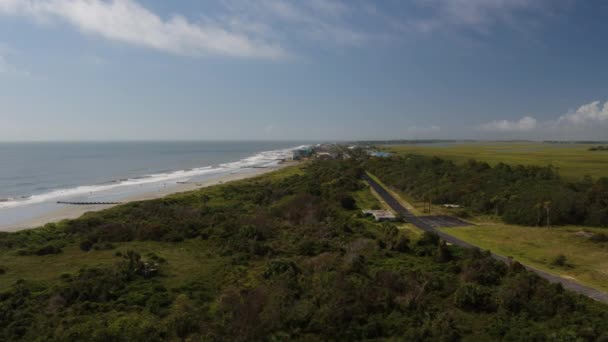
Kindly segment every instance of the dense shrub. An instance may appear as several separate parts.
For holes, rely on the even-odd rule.
[[[475,284],[464,283],[455,293],[454,296],[454,302],[456,306],[462,309],[470,311],[491,311],[495,310],[496,306],[493,300],[491,290],[487,289]]]
[[[356,202],[354,198],[350,195],[342,195],[340,199],[341,206],[345,209],[348,210],[352,210],[356,209]]]
[[[55,244],[45,244],[47,245],[39,246],[34,246],[24,249],[20,249],[18,252],[19,255],[34,255],[41,256],[55,254],[59,254],[63,252],[62,247],[59,246]]]

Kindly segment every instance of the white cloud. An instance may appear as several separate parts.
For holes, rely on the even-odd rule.
[[[234,22],[242,22],[257,23],[256,27],[271,24],[275,32],[291,35],[288,39],[299,38],[338,45],[355,46],[381,38],[380,34],[354,26],[348,19],[359,16],[366,16],[365,10],[354,2],[347,2],[336,0],[315,0],[305,1],[283,0],[225,0],[229,13],[225,19]]]
[[[517,121],[499,120],[483,124],[478,126],[479,130],[490,132],[517,133],[515,132],[533,132],[537,137],[542,136],[548,138],[553,138],[557,136],[572,139],[587,139],[591,136],[605,138],[608,131],[608,100],[602,105],[600,101],[594,101],[581,106],[576,110],[563,115],[555,119],[540,121],[533,117],[527,116]]]
[[[423,12],[421,16],[408,21],[404,26],[423,32],[430,32],[445,29],[452,27],[463,27],[472,29],[481,32],[485,32],[493,25],[500,23],[511,23],[516,13],[524,11],[537,11],[541,9],[543,0],[417,0],[416,3]]]
[[[180,15],[174,15],[167,19],[162,18],[133,0],[0,0],[0,14],[29,16],[36,19],[51,20],[60,20],[68,23],[86,34],[99,36],[109,40],[118,41],[177,54],[197,56],[211,54],[231,56],[278,59],[286,56],[286,52],[279,44],[269,42],[265,39],[247,32],[236,32],[214,22],[205,22],[195,23]]]
[[[409,14],[395,15],[390,9],[384,10],[367,1],[327,0],[216,0],[212,10],[205,13],[196,13],[200,19],[194,20],[179,14],[165,16],[154,12],[145,6],[146,2],[142,0],[0,0],[0,15],[23,16],[42,23],[67,23],[85,34],[106,39],[181,55],[198,56],[211,54],[238,57],[276,59],[291,57],[290,48],[296,47],[298,42],[311,42],[316,47],[320,43],[341,47],[358,47],[375,43],[391,43],[403,38],[403,30],[410,30],[427,32],[456,27],[469,27],[483,32],[497,22],[509,22],[521,11],[539,10],[546,0],[414,0],[402,3],[396,2],[400,10],[404,7]]]
[[[308,0],[309,5],[313,8],[318,10],[324,13],[334,15],[341,15],[350,11],[349,7],[343,3],[337,0]]]
[[[593,102],[580,106],[577,110],[564,115],[557,119],[557,125],[581,125],[603,123],[608,122],[608,100],[602,107],[599,101],[593,101]]]
[[[516,121],[500,120],[487,123],[483,124],[479,126],[480,129],[486,131],[511,132],[518,132],[529,131],[533,130],[537,128],[537,120],[532,117],[526,116]]]

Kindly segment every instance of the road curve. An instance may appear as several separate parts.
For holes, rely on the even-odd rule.
[[[394,211],[399,214],[408,222],[420,229],[424,231],[436,234],[445,241],[452,244],[467,248],[481,248],[450,235],[436,229],[413,214],[408,210],[390,193],[380,184],[366,174],[362,177]],[[529,266],[524,265],[525,268],[543,278],[553,283],[559,283],[565,288],[583,295],[603,303],[608,304],[608,293],[603,292],[580,284],[574,281],[560,277],[539,269]],[[512,259],[492,253],[492,256],[496,259],[508,263],[512,261]]]

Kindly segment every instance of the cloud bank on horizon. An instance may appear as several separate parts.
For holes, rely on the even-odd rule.
[[[494,132],[534,132],[566,130],[571,129],[580,129],[588,127],[604,127],[608,130],[608,100],[602,105],[600,101],[592,101],[592,102],[582,105],[577,109],[560,116],[553,120],[549,120],[541,122],[533,117],[527,116],[520,119],[512,121],[506,120],[497,120],[479,125],[478,128],[483,131]]]

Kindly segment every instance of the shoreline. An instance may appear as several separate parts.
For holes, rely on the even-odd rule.
[[[127,203],[162,198],[173,194],[197,190],[203,188],[235,181],[251,178],[279,170],[292,165],[297,165],[297,163],[291,162],[283,162],[277,165],[264,168],[249,168],[233,172],[209,179],[185,183],[181,182],[173,184],[170,188],[147,192],[125,198],[120,204],[104,205],[66,205],[58,204],[59,207],[51,212],[15,223],[0,225],[0,232],[14,232],[38,228],[50,223],[56,223],[68,219],[76,219],[88,212],[94,212],[103,210]]]

